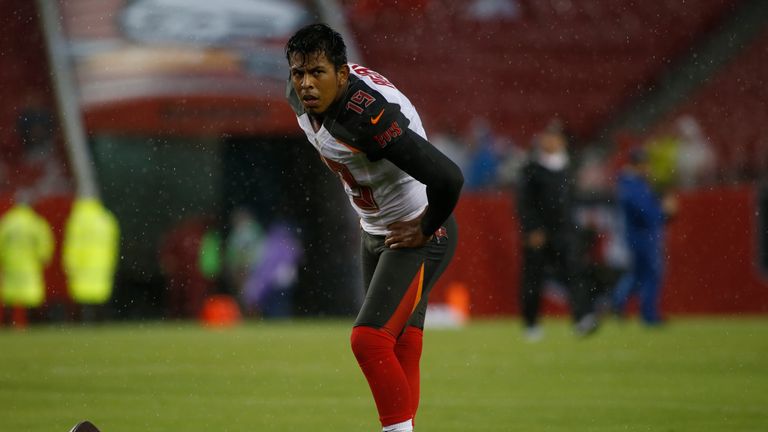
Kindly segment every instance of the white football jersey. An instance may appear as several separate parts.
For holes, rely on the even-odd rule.
[[[339,101],[328,109],[320,129],[315,131],[290,83],[288,85],[288,99],[297,115],[298,123],[327,166],[338,175],[353,207],[359,215],[362,228],[371,235],[387,235],[387,225],[397,221],[414,219],[422,213],[427,205],[426,186],[415,179],[381,156],[381,151],[402,136],[405,127],[427,140],[426,134],[419,116],[411,102],[383,76],[367,68],[354,64],[349,64],[351,72],[347,91]]]

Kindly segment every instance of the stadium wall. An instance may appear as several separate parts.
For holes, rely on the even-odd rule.
[[[768,314],[768,276],[760,270],[758,256],[759,224],[757,186],[739,186],[684,193],[680,194],[680,212],[668,225],[666,248],[667,259],[662,298],[662,311],[671,314]],[[456,211],[460,232],[459,246],[454,261],[432,294],[431,301],[438,302],[444,301],[448,286],[456,284],[465,286],[470,291],[471,311],[472,316],[487,316],[516,314],[518,310],[518,290],[520,275],[520,235],[513,197],[507,194],[491,193],[465,194]],[[566,310],[561,303],[549,301],[545,307],[548,313],[563,314]]]
[[[758,187],[749,185],[683,193],[680,197],[681,211],[667,227],[667,262],[663,288],[662,311],[671,314],[768,314],[768,276],[759,266],[759,252]],[[471,315],[485,317],[517,314],[520,271],[520,235],[513,196],[494,192],[467,194],[463,196],[456,211],[460,232],[459,246],[453,262],[431,295],[431,302],[444,302],[448,286],[455,284],[463,285],[470,291]],[[68,302],[63,271],[59,260],[62,231],[71,203],[71,197],[50,197],[35,204],[35,208],[52,224],[56,237],[56,257],[46,272],[49,301]],[[548,314],[564,314],[567,310],[561,303],[549,301],[544,307]],[[11,207],[11,196],[5,196],[0,203],[0,214]]]

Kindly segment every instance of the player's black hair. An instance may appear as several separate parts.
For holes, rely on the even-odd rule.
[[[325,54],[326,58],[338,69],[347,62],[346,46],[341,35],[326,24],[320,23],[305,26],[296,32],[289,40],[286,45],[286,57],[289,62],[294,54],[300,54],[305,60],[309,55],[320,54]]]

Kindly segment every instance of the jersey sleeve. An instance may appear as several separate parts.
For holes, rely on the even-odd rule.
[[[338,106],[338,113],[325,125],[333,136],[346,144],[364,152],[371,161],[382,160],[385,149],[402,139],[410,122],[402,113],[400,105],[390,102],[379,92],[359,81],[350,86],[349,90]]]
[[[384,148],[384,157],[418,181],[426,185],[426,192],[428,203],[428,207],[421,220],[422,233],[426,236],[432,235],[448,218],[457,204],[464,181],[460,168],[431,144],[416,133],[407,129],[402,139]]]

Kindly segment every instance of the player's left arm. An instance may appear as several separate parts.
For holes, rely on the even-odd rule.
[[[388,101],[382,94],[358,81],[349,89],[348,97],[338,105],[340,112],[329,125],[334,136],[351,146],[363,151],[371,161],[386,159],[427,187],[428,208],[418,218],[408,221],[398,221],[388,226],[389,234],[385,240],[387,246],[393,248],[416,247],[423,246],[448,218],[456,205],[464,179],[459,167],[423,138],[408,127],[410,121],[402,112],[399,105]]]
[[[427,186],[426,191],[429,206],[420,217],[411,221],[398,221],[389,226],[390,233],[384,243],[393,248],[423,246],[448,218],[457,204],[463,184],[464,178],[458,166],[418,134],[406,128],[402,136],[383,149],[382,156],[414,178]]]

